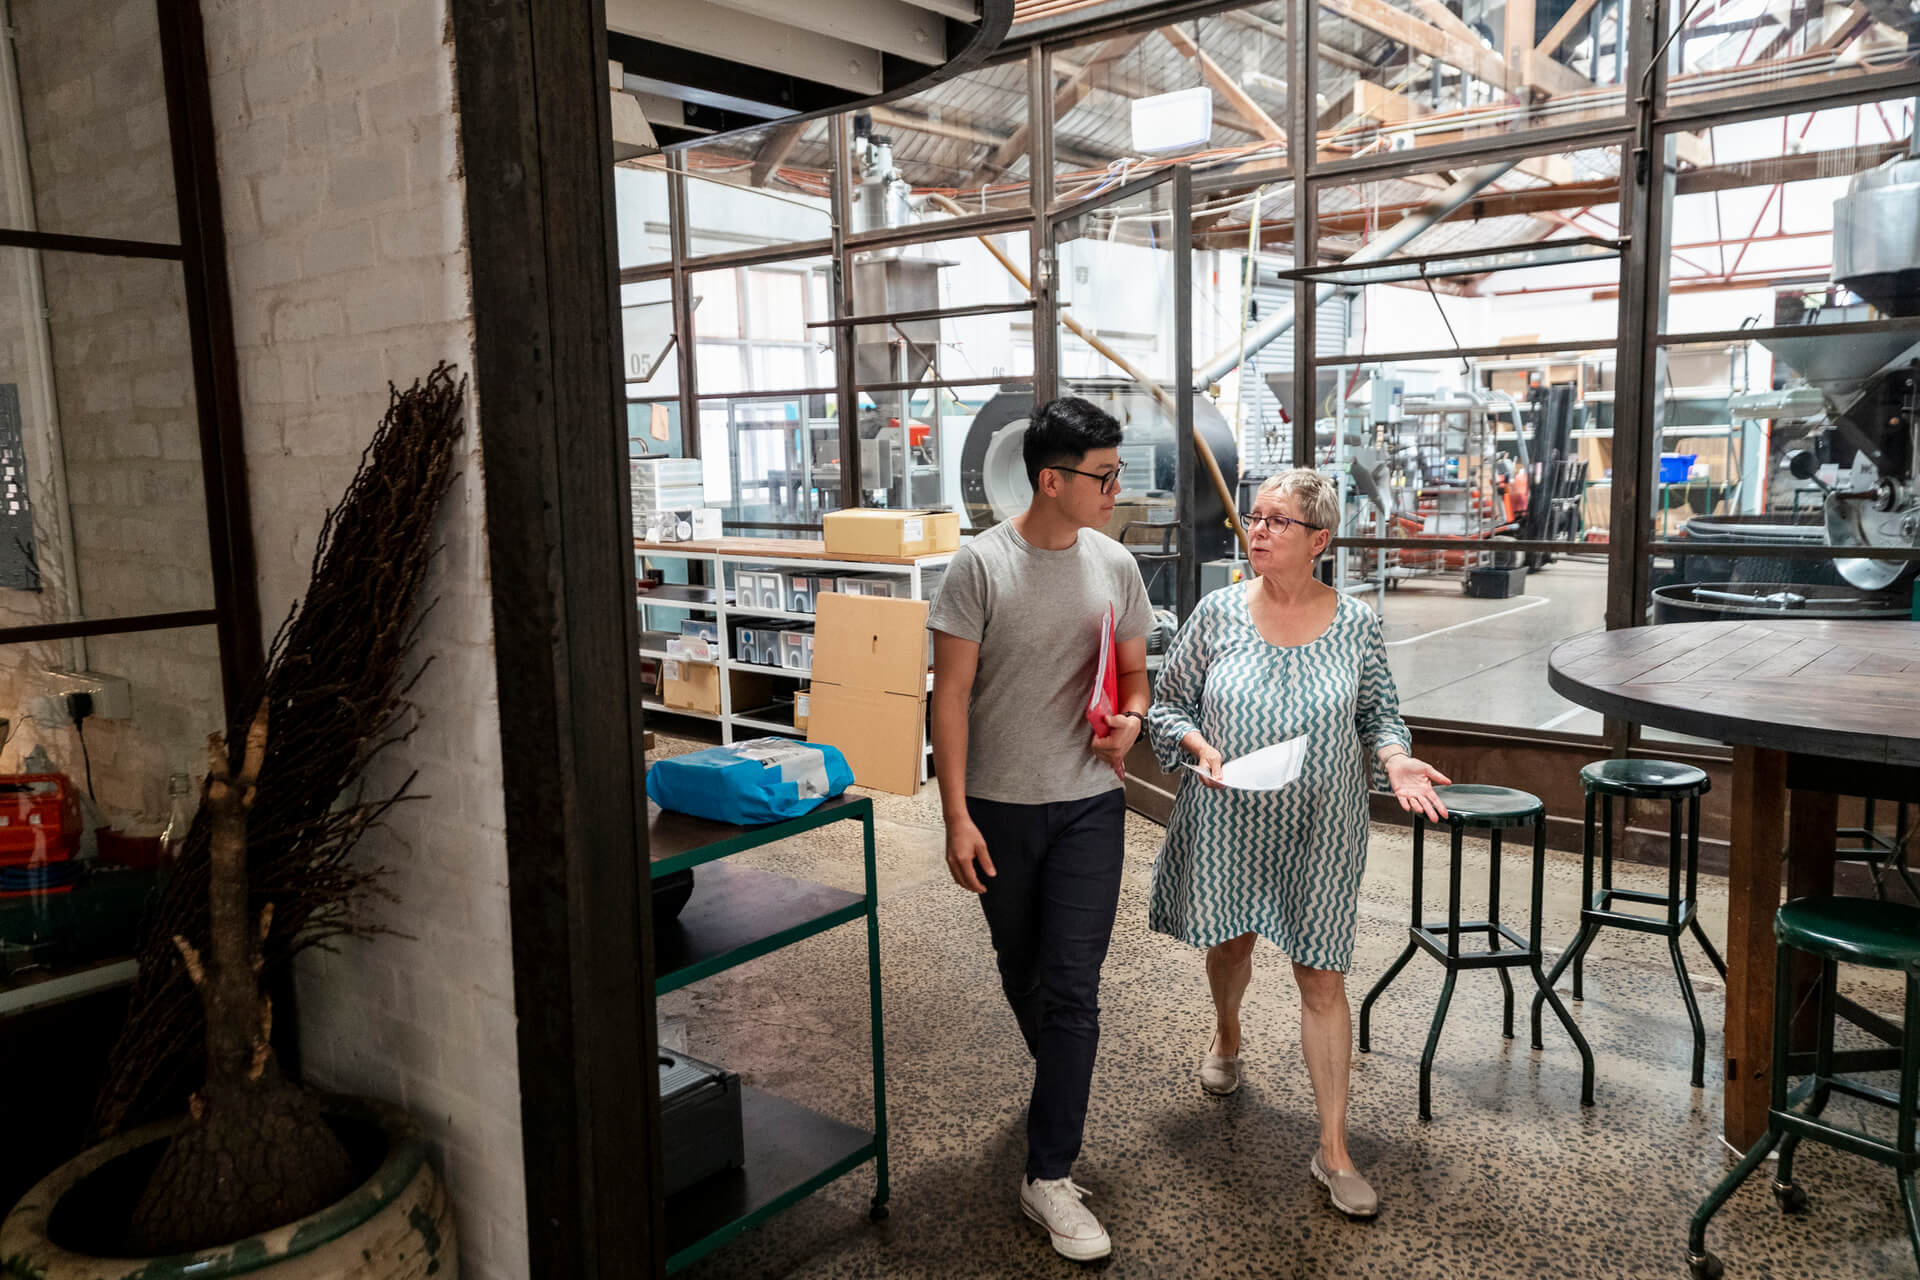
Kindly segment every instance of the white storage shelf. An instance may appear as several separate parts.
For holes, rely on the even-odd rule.
[[[656,699],[642,699],[646,711],[718,722],[723,744],[731,745],[737,737],[758,737],[770,733],[805,736],[792,725],[733,708],[729,672],[736,671],[798,681],[810,680],[810,670],[742,662],[732,658],[735,620],[777,620],[814,623],[816,614],[736,606],[730,601],[733,571],[832,572],[837,576],[879,574],[906,579],[909,599],[925,600],[925,570],[944,570],[951,557],[951,552],[897,561],[804,558],[755,550],[715,550],[713,543],[684,545],[636,543],[635,554],[642,561],[671,560],[705,565],[707,580],[721,587],[668,585],[637,594],[642,616],[641,656],[666,660],[679,660],[666,652],[665,641],[672,633],[649,630],[651,610],[668,610],[713,615],[720,635],[713,659],[723,672],[720,684],[721,711],[717,714],[668,707]],[[920,782],[927,781],[931,747],[923,727]],[[931,672],[926,687],[932,689]]]

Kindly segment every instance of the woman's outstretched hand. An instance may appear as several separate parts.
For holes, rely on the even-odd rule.
[[[1435,785],[1450,785],[1450,779],[1431,766],[1410,755],[1396,755],[1385,767],[1393,793],[1405,811],[1421,813],[1430,820],[1444,819],[1448,811],[1435,793]]]
[[[1187,733],[1180,746],[1189,754],[1195,757],[1201,780],[1209,789],[1224,790],[1226,785],[1221,781],[1224,759],[1220,752],[1204,740],[1197,731]]]

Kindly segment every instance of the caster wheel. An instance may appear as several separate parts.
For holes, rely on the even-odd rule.
[[[869,1217],[871,1222],[878,1223],[887,1219],[890,1211],[886,1204],[875,1204],[870,1208]]]
[[[1809,1197],[1802,1187],[1797,1184],[1776,1184],[1773,1189],[1775,1198],[1781,1211],[1786,1214],[1798,1214],[1806,1212],[1809,1206]]]
[[[1724,1265],[1719,1258],[1710,1252],[1699,1256],[1690,1255],[1688,1261],[1690,1277],[1694,1280],[1719,1280],[1724,1274]]]

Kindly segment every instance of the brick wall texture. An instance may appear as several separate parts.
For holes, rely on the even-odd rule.
[[[387,403],[387,382],[409,384],[443,358],[470,369],[473,341],[452,59],[444,0],[203,0],[263,611],[269,634],[306,580],[323,512],[341,493]],[[421,800],[397,809],[388,829],[369,838],[363,856],[392,868],[397,902],[380,919],[400,934],[315,957],[300,973],[301,1043],[310,1080],[395,1101],[420,1117],[436,1140],[456,1211],[466,1280],[503,1280],[526,1275],[525,1211],[497,705],[479,451],[471,399],[464,465],[442,515],[443,550],[429,588],[438,601],[422,640],[433,661],[414,696],[422,714],[416,734],[387,759],[376,782],[391,785],[416,769]]]

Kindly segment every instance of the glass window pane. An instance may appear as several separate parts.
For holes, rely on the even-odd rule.
[[[1359,263],[1447,255],[1426,274],[1451,285],[1436,285],[1437,291],[1471,291],[1477,275],[1500,269],[1503,289],[1537,292],[1558,288],[1569,291],[1617,288],[1620,272],[1615,258],[1587,244],[1585,259],[1508,272],[1513,261],[1492,251],[1520,248],[1563,251],[1554,256],[1573,257],[1562,241],[1617,240],[1621,234],[1618,207],[1620,155],[1618,147],[1594,147],[1529,156],[1510,163],[1450,166],[1447,170],[1323,186],[1317,190],[1318,234],[1323,263]],[[1437,203],[1455,203],[1457,207],[1435,221]],[[1476,250],[1488,253],[1486,262],[1475,262]],[[1439,345],[1429,340],[1413,349]]]
[[[620,265],[625,269],[663,264],[671,261],[670,221],[667,176],[658,157],[615,166],[616,212]]]
[[[735,339],[741,337],[739,278],[737,271],[722,270],[695,274],[689,277],[689,289],[693,302],[693,319],[695,332],[700,338]]]
[[[1343,534],[1364,538],[1456,537],[1489,543],[1501,539],[1563,542],[1583,548],[1607,541],[1610,520],[1614,351],[1601,347],[1587,352],[1321,365],[1317,374],[1316,459],[1339,478],[1343,492]],[[1474,548],[1471,563],[1436,552],[1355,550],[1350,570],[1360,577],[1393,581],[1446,572],[1459,582],[1465,568],[1502,563],[1506,555]]]
[[[75,6],[65,0],[13,0],[8,13],[16,35],[7,44],[17,67],[30,190],[8,190],[0,178],[0,226],[178,244],[179,230],[157,11],[153,2],[117,5],[110,19],[91,14],[77,23]],[[325,201],[324,177],[281,172],[289,147],[287,114],[265,113],[221,139],[222,180],[256,193],[263,216]],[[306,109],[325,131],[329,106],[317,103]]]
[[[90,837],[98,857],[81,872],[71,860],[66,835],[79,839],[78,823],[48,815],[58,831],[39,863],[18,846],[0,850],[0,884],[71,882],[63,892],[0,898],[0,993],[132,952],[155,876],[160,837],[170,815],[169,775],[184,774],[182,806],[187,818],[198,807],[207,735],[225,728],[217,635],[211,626],[0,647],[0,705],[14,710],[0,754],[0,770],[10,775],[45,771],[60,775],[69,795],[91,798],[104,826]],[[62,688],[54,672],[84,669],[105,694],[83,726],[85,741],[64,718],[31,711]]]
[[[834,330],[828,326],[809,327],[829,318],[813,309],[825,303],[829,264],[826,258],[808,258],[766,267],[716,269],[689,276],[689,288],[694,304],[695,328],[702,340],[696,346],[696,382],[700,395],[743,392],[774,393],[830,386],[834,383]]]
[[[1458,567],[1407,577],[1391,590],[1370,592],[1364,597],[1380,611],[1388,658],[1403,715],[1527,730],[1598,734],[1602,716],[1563,699],[1548,687],[1547,664],[1552,650],[1565,639],[1605,626],[1608,573],[1604,549],[1557,556],[1550,565],[1526,573],[1516,593],[1505,598],[1475,597],[1460,590]],[[1428,552],[1430,559],[1465,557],[1461,552]]]
[[[173,262],[48,253],[33,250],[0,248],[0,483],[8,487],[0,515],[0,621],[14,625],[214,607],[198,423],[182,270]],[[275,363],[254,375],[279,377]]]
[[[1055,131],[1055,203],[1093,197],[1123,180],[1168,163],[1188,163],[1198,169],[1228,165],[1270,169],[1286,164],[1287,62],[1287,3],[1268,3],[1170,25],[1150,32],[1111,36],[1057,52],[1053,60]]]
[[[749,292],[749,338],[801,343],[807,340],[808,302],[807,275],[803,265],[802,270],[754,269],[747,272]]]
[[[1021,59],[957,76],[912,96],[850,114],[847,126],[853,233],[985,213],[1025,210],[1030,205],[1027,70]]]
[[[825,394],[793,396],[741,396],[703,399],[700,403],[701,449],[708,504],[723,509],[725,521],[817,524],[822,512],[839,507],[840,461],[839,428],[835,396]]]
[[[1386,150],[1438,145],[1623,114],[1628,4],[1517,0],[1498,8],[1475,6],[1461,13],[1437,0],[1388,0],[1384,3],[1331,3],[1321,6],[1318,22],[1319,49],[1314,68],[1322,153],[1357,157]]]
[[[1913,134],[1913,103],[1904,98],[1738,122],[1667,140],[1665,190],[1670,203],[1660,329],[1668,334],[1843,321],[1920,312],[1920,281],[1910,268],[1920,257],[1920,215],[1905,197],[1920,176],[1920,162],[1906,158]]]
[[[1668,99],[1674,101],[1765,91],[1787,93],[1799,86],[1824,85],[1834,79],[1915,66],[1920,50],[1911,40],[1911,11],[1902,6],[1819,4],[1776,6],[1761,0],[1729,0],[1695,9],[1668,47]],[[1680,23],[1689,9],[1689,0],[1671,0],[1669,22]],[[1901,15],[1907,15],[1905,27],[1892,24]]]
[[[1216,389],[1214,399],[1238,446],[1240,508],[1260,479],[1293,466],[1293,420],[1298,408],[1293,395],[1295,285],[1279,276],[1293,267],[1292,186],[1285,184],[1229,189],[1198,198],[1192,216],[1194,245],[1192,347],[1204,383]],[[1344,350],[1348,299],[1334,295],[1320,307],[1318,331],[1324,351]],[[1259,244],[1250,276],[1247,253],[1257,206]]]
[[[676,394],[679,383],[679,359],[669,280],[660,280],[623,285],[621,291],[623,338],[623,372],[628,396],[659,396]]]
[[[742,251],[774,245],[825,241],[831,234],[830,192],[833,173],[826,119],[797,124],[780,124],[724,136],[682,151],[687,173],[688,253],[694,257]]]

